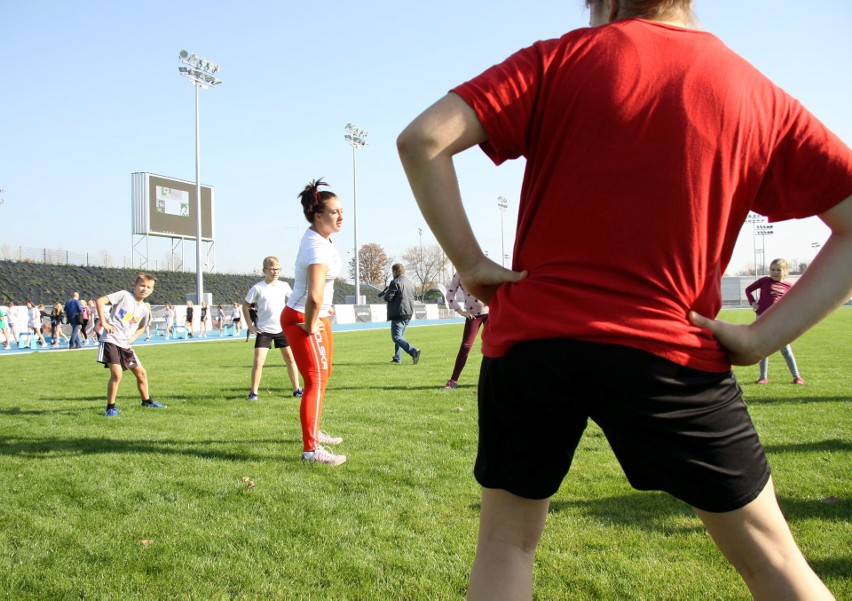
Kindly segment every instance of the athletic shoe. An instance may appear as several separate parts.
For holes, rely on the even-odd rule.
[[[151,337],[149,336],[148,335],[145,339],[146,342],[151,340]]]
[[[293,397],[296,398],[302,398],[303,394],[303,390],[300,388],[293,391]]]
[[[254,392],[250,392],[247,397],[247,400],[252,401],[257,401],[258,399],[258,394]]]
[[[414,365],[417,365],[420,359],[421,351],[419,348],[415,348],[412,354],[412,357]]]
[[[793,379],[792,383],[797,385],[801,385],[805,384],[805,383],[804,379],[799,376],[797,376]]]
[[[318,437],[318,442],[321,444],[327,444],[334,445],[339,444],[343,442],[343,437],[333,437],[324,431],[320,431]]]
[[[401,360],[392,359],[390,362],[390,363],[395,364],[401,364]]]
[[[108,417],[112,417],[120,415],[119,414],[119,410],[115,407],[110,407],[105,411],[104,416]]]
[[[761,378],[757,380],[756,383],[757,384],[761,385],[768,384],[769,382],[767,378]]]
[[[10,345],[6,344],[4,347],[4,350],[9,350],[11,349]]]
[[[449,379],[444,387],[444,389],[456,389],[458,385],[456,380],[451,379],[450,380]]]
[[[149,401],[142,401],[142,407],[151,408],[164,409],[168,407],[152,399],[147,400]]]
[[[340,465],[346,462],[347,458],[345,455],[336,455],[325,449],[321,446],[317,446],[315,451],[303,452],[302,461],[313,463],[322,463],[334,466]]]

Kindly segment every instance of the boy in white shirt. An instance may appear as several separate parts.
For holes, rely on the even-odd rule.
[[[151,274],[139,273],[132,292],[122,290],[96,299],[97,313],[103,328],[96,360],[110,370],[110,377],[107,390],[107,408],[104,416],[113,417],[119,414],[115,401],[119,384],[125,370],[129,370],[135,375],[143,407],[162,409],[167,407],[150,398],[149,394],[147,374],[131,345],[144,331],[151,318],[150,305],[144,301],[153,291],[156,279]],[[111,305],[108,316],[106,312],[106,304]]]
[[[263,261],[264,281],[259,282],[252,287],[243,302],[244,313],[249,316],[252,302],[257,304],[257,321],[253,324],[249,319],[247,323],[249,331],[256,334],[255,350],[251,376],[251,388],[247,397],[248,400],[257,400],[259,387],[266,356],[274,341],[275,347],[280,349],[287,368],[293,391],[293,397],[301,398],[302,394],[296,363],[281,325],[281,314],[292,291],[290,285],[278,279],[281,271],[279,258],[269,255]]]

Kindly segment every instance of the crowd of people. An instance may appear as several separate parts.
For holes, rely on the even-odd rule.
[[[95,299],[81,300],[76,290],[64,304],[57,300],[48,308],[43,304],[27,300],[22,307],[10,300],[0,307],[0,334],[3,338],[3,350],[10,350],[21,341],[30,347],[30,339],[41,348],[52,349],[64,348],[77,349],[97,344],[101,333]],[[228,333],[238,337],[243,332],[242,305],[234,301],[232,310],[228,315],[221,304],[216,305],[211,315],[207,314],[205,301],[198,324],[200,338],[206,338],[214,331],[220,338]],[[175,338],[175,326],[184,327],[187,337],[192,338],[197,327],[193,322],[192,301],[187,301],[187,320],[177,321],[175,306],[169,302],[165,303],[157,318],[152,317],[145,327],[145,340],[150,341],[157,332],[165,341]]]

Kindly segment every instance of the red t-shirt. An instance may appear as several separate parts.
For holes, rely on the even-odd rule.
[[[600,27],[575,30],[558,39],[536,43],[453,90],[475,110],[490,139],[481,147],[497,164],[523,155],[527,162],[520,203],[512,269],[530,271],[525,281],[501,287],[490,302],[491,314],[482,344],[485,356],[501,356],[518,341],[557,337],[611,343],[642,349],[683,365],[719,373],[731,368],[722,348],[709,333],[690,325],[686,315],[691,308],[711,317],[721,309],[720,282],[745,218],[751,209],[774,221],[820,214],[852,194],[852,150],[795,101],[711,34],[631,19]]]

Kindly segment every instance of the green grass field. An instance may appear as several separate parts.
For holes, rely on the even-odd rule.
[[[140,347],[139,355],[149,371],[153,396],[170,407],[164,411],[141,409],[131,373],[121,383],[118,418],[102,418],[107,375],[91,351],[38,353],[0,358],[2,385],[0,392],[0,596],[16,599],[463,599],[476,542],[479,490],[471,474],[476,445],[476,384],[480,356],[475,349],[456,391],[444,391],[461,335],[461,324],[409,329],[409,339],[424,350],[420,365],[389,365],[392,348],[388,330],[342,333],[335,337],[335,366],[326,401],[322,428],[346,439],[337,449],[350,457],[340,468],[302,464],[298,401],[291,397],[280,356],[270,354],[258,402],[246,402],[253,343],[237,341]],[[535,586],[537,599],[748,599],[747,591],[686,505],[661,493],[638,493],[629,487],[599,429],[589,427],[571,473],[554,499],[536,561]],[[767,449],[783,509],[807,558],[839,599],[852,599],[852,448],[850,410],[852,308],[844,307],[793,345],[806,386],[793,386],[781,355],[771,357],[770,386],[756,386],[757,366],[736,369],[752,414]],[[736,321],[751,320],[749,311],[730,311],[724,317]]]

